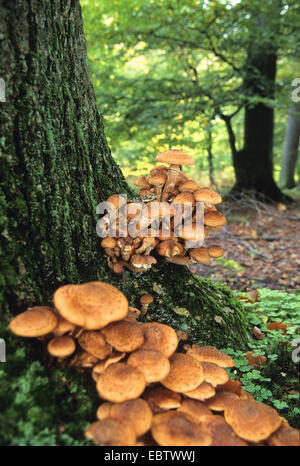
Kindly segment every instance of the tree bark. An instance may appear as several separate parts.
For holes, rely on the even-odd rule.
[[[192,275],[187,269],[160,261],[152,270],[143,274],[125,273],[124,279],[112,273],[107,266],[96,232],[96,205],[113,193],[132,194],[110,152],[104,133],[103,120],[98,111],[89,73],[79,0],[62,1],[56,0],[9,0],[2,2],[0,11],[1,49],[0,75],[6,83],[6,102],[0,102],[1,189],[0,194],[1,254],[0,279],[0,334],[7,342],[7,363],[0,367],[0,401],[4,401],[0,422],[0,444],[84,444],[83,427],[94,418],[97,405],[94,389],[69,369],[62,372],[45,364],[42,355],[46,353],[39,343],[24,341],[9,334],[7,324],[11,317],[31,305],[51,304],[52,293],[62,284],[99,280],[108,281],[123,290],[132,306],[138,307],[140,294],[151,293],[155,299],[148,312],[149,318],[164,322],[187,331],[192,342],[215,345],[222,349],[229,346],[244,348],[248,340],[243,308],[228,288]]]
[[[290,107],[287,121],[285,139],[285,143],[283,152],[280,176],[280,186],[283,188],[291,188],[295,187],[295,183],[294,176],[298,155],[298,151],[300,136],[300,105],[295,103]]]
[[[245,191],[276,201],[280,201],[284,198],[276,184],[273,177],[273,144],[274,112],[273,108],[262,102],[246,104],[244,122],[244,146],[242,150],[233,152],[233,162],[236,178],[236,182],[232,190],[234,194]],[[276,68],[276,52],[263,50],[259,52],[249,53],[246,76],[244,80],[244,88],[246,93],[250,96],[260,96],[264,98],[272,99],[274,95],[274,91]]]

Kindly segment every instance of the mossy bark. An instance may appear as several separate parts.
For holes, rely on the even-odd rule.
[[[40,347],[10,336],[5,329],[10,317],[31,305],[50,304],[53,291],[62,284],[99,280],[108,281],[123,290],[132,305],[138,306],[138,297],[146,291],[155,297],[146,317],[169,323],[178,328],[188,331],[191,341],[215,345],[221,348],[228,346],[243,348],[247,342],[245,319],[241,306],[228,288],[194,276],[186,269],[160,261],[151,271],[135,275],[128,271],[123,278],[113,274],[107,266],[96,232],[96,205],[113,193],[132,195],[119,168],[112,158],[104,133],[103,120],[97,110],[95,97],[89,74],[79,1],[38,0],[2,1],[0,11],[1,51],[0,76],[6,83],[6,102],[0,102],[0,136],[1,164],[0,218],[1,236],[0,295],[1,336],[9,340],[7,363],[0,365],[0,374],[3,390],[0,394],[0,402],[6,403],[8,383],[17,394],[2,411],[2,442],[25,444],[75,444],[74,423],[81,427],[91,419],[90,407],[78,409],[80,419],[71,419],[64,409],[48,408],[47,395],[56,405],[62,398],[67,406],[78,403],[85,388],[85,378],[79,383],[73,372],[66,371],[68,384],[62,388],[50,386],[57,377],[56,369],[48,368],[39,357]],[[50,434],[41,440],[37,431],[47,426]],[[60,422],[64,424],[67,434],[57,431]],[[47,422],[40,419],[42,410],[47,411]],[[21,415],[25,424],[22,428],[16,421]],[[40,398],[40,385],[46,389]],[[32,421],[32,409],[37,422]],[[31,397],[26,395],[30,386]]]

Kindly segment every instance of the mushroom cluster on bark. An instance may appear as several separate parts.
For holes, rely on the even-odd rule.
[[[103,446],[250,446],[254,445],[287,446],[300,446],[300,432],[292,427],[271,407],[254,399],[252,395],[243,389],[240,382],[229,378],[226,368],[235,367],[231,357],[212,346],[190,345],[186,343],[188,336],[185,332],[175,330],[170,326],[157,322],[139,322],[137,318],[148,310],[130,307],[124,294],[112,285],[100,281],[82,284],[61,286],[54,294],[54,308],[39,306],[30,308],[15,317],[10,324],[10,330],[18,336],[39,338],[44,342],[51,357],[90,373],[101,401],[96,414],[97,420],[88,427],[84,435],[96,444]],[[143,295],[140,300],[142,306],[149,306],[153,301],[152,295]],[[178,346],[179,340],[186,341],[181,352]]]
[[[102,224],[107,227],[103,230],[107,236],[101,240],[101,244],[108,259],[108,265],[116,273],[121,273],[124,267],[136,272],[142,272],[152,267],[157,261],[153,254],[163,257],[168,261],[180,265],[189,265],[197,263],[209,264],[211,258],[218,258],[223,256],[223,249],[218,245],[212,244],[205,248],[204,242],[211,232],[221,229],[226,223],[226,218],[217,210],[216,205],[222,203],[222,198],[218,193],[207,187],[202,188],[180,169],[182,165],[194,165],[194,160],[187,154],[179,150],[171,150],[158,154],[155,160],[161,164],[152,168],[147,176],[140,177],[134,184],[141,189],[138,194],[140,198],[127,201],[125,207],[123,201],[116,201],[118,195],[112,195],[106,200],[115,207],[116,211],[111,220],[107,215],[102,218]],[[115,222],[115,237],[109,236],[108,232],[110,225]],[[127,236],[122,235],[124,230],[121,226],[121,218],[126,227]]]

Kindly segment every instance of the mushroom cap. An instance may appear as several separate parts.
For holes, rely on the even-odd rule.
[[[153,298],[152,295],[148,294],[145,294],[140,297],[140,303],[143,304],[151,304],[153,302]]]
[[[126,352],[121,353],[117,352],[111,355],[104,360],[99,362],[93,367],[92,376],[94,381],[97,382],[99,377],[109,365],[113,364],[120,361],[122,359],[126,356]]]
[[[104,402],[98,407],[96,415],[98,420],[102,420],[110,417],[110,412],[111,408],[113,405],[113,403],[109,402]]]
[[[214,258],[218,258],[223,256],[224,255],[224,251],[221,246],[216,245],[213,245],[208,247],[208,252],[209,256],[210,256]]]
[[[138,398],[144,391],[146,383],[143,373],[136,368],[128,364],[119,362],[111,365],[102,373],[97,382],[97,389],[100,397],[106,400],[118,403],[132,399]]]
[[[197,387],[194,390],[183,392],[184,395],[190,398],[198,400],[203,401],[214,396],[216,392],[215,393],[215,388],[210,384],[209,383],[204,381]]]
[[[144,400],[140,398],[132,400],[126,401],[122,403],[113,404],[110,410],[110,417],[118,420],[126,420],[126,422],[133,427],[138,438],[148,432],[151,427],[153,415],[148,403]]]
[[[192,180],[188,180],[179,184],[178,187],[179,191],[182,192],[188,191],[189,192],[193,192],[198,189],[199,189],[199,186]]]
[[[174,409],[179,408],[181,404],[181,396],[180,394],[167,389],[161,386],[151,388],[147,389],[144,394],[144,397],[147,401],[153,412],[157,412],[161,410]]]
[[[273,446],[300,446],[300,431],[296,429],[289,427],[285,426],[281,426],[276,432],[272,434],[268,440],[268,445]]]
[[[76,347],[74,340],[69,336],[57,336],[59,337],[55,337],[49,341],[47,347],[48,351],[52,356],[62,358],[70,356],[74,351],[75,351]]]
[[[144,338],[142,330],[139,324],[123,320],[124,321],[114,322],[103,328],[101,330],[105,337],[107,342],[115,349],[120,352],[130,352],[135,350],[141,346],[144,342]]]
[[[229,379],[228,381],[223,384],[218,384],[217,390],[225,391],[229,391],[234,393],[238,395],[239,397],[241,394],[241,382],[238,380]]]
[[[19,336],[26,337],[40,337],[52,332],[56,327],[58,323],[58,318],[50,307],[40,306],[34,306],[36,307],[29,308],[24,312],[19,314],[13,318],[9,325],[11,331],[15,334]]]
[[[114,205],[115,208],[118,209],[127,202],[126,197],[119,194],[114,194],[110,196],[109,197],[106,201]]]
[[[85,331],[79,336],[78,341],[80,345],[85,351],[99,359],[105,359],[111,352],[111,348],[107,344],[105,339],[101,332],[97,331]]]
[[[149,176],[148,174],[147,180],[150,185],[159,186],[161,186],[166,182],[167,176],[166,172],[161,171],[157,170],[158,171],[153,171]]]
[[[204,377],[202,365],[195,359],[185,354],[176,353],[171,356],[170,361],[171,366],[170,371],[167,377],[161,381],[161,384],[167,388],[176,392],[184,392],[192,390],[199,386],[204,380]]]
[[[139,178],[134,182],[134,185],[140,187],[145,188],[149,188],[150,186],[149,182],[147,181],[146,176],[143,176]]]
[[[150,349],[159,351],[163,353],[168,358],[176,351],[178,343],[178,338],[175,330],[171,327],[167,325],[161,323],[155,322],[148,322],[140,325],[144,335],[144,344],[138,349]]]
[[[195,260],[206,265],[209,265],[210,261],[209,253],[208,252],[207,248],[203,247],[198,247],[200,248],[194,248],[190,250],[190,256]]]
[[[69,365],[81,368],[90,368],[97,364],[98,363],[98,359],[96,357],[85,351],[76,354]]]
[[[178,204],[183,205],[189,203],[192,205],[196,204],[195,203],[195,200],[193,195],[191,192],[185,191],[179,194],[173,199],[172,204]]]
[[[231,392],[221,391],[217,391],[214,397],[210,398],[205,401],[206,406],[207,406],[214,411],[224,411],[226,407],[229,404],[239,399],[237,395]]]
[[[148,349],[143,349],[133,352],[129,357],[127,363],[132,366],[138,368],[144,375],[147,384],[161,381],[163,379],[167,376],[170,370],[170,363],[168,358],[164,354],[159,351]]]
[[[214,363],[201,361],[201,364],[204,370],[204,380],[209,383],[215,385],[223,384],[227,382],[229,378],[228,373],[221,367]]]
[[[104,248],[114,248],[116,246],[116,242],[115,238],[109,237],[105,237],[101,242],[101,246]]]
[[[154,416],[151,431],[154,439],[160,446],[210,446],[212,439],[210,434],[192,421],[190,416],[186,413],[175,411],[168,411],[170,412],[161,413]]]
[[[201,420],[203,426],[211,433],[212,437],[212,442],[211,446],[248,446],[248,444],[236,435],[229,425],[226,422],[223,416],[217,415],[209,416],[203,416]]]
[[[107,418],[106,419],[97,421],[95,422],[86,430],[85,435],[87,438],[93,440],[96,444],[104,446],[134,446],[136,442],[136,436],[134,428],[127,423],[119,420]]]
[[[226,218],[219,212],[217,211],[209,211],[204,214],[204,224],[210,227],[220,227],[226,224],[227,222]]]
[[[54,303],[56,308],[65,319],[76,325],[89,329],[99,329],[114,321],[123,319],[128,314],[128,302],[124,294],[115,287],[107,283],[96,281],[78,285],[66,285],[59,288],[54,295]]]
[[[193,423],[194,421],[197,425],[201,421],[204,416],[212,415],[212,413],[210,409],[204,404],[199,401],[191,399],[184,399],[181,404],[181,405],[177,410],[177,412],[183,412],[188,413],[193,419]]]
[[[238,399],[226,405],[224,414],[226,422],[227,422],[238,436],[246,440],[254,442],[258,442],[268,438],[268,437],[280,427],[281,421],[279,414],[271,407],[263,403]]]
[[[187,354],[193,357],[199,361],[205,361],[214,363],[222,367],[234,367],[234,362],[231,357],[212,346],[200,346],[196,344],[193,344],[191,349],[187,351]]]
[[[57,316],[58,321],[57,325],[53,331],[54,336],[61,336],[68,332],[69,332],[73,331],[76,327],[75,325],[67,321],[67,320],[60,316]]]
[[[156,161],[163,163],[173,164],[178,165],[194,165],[194,160],[189,155],[182,151],[174,149],[175,150],[170,150],[165,152],[159,153],[156,158]]]
[[[168,257],[173,257],[180,254],[183,250],[183,246],[178,242],[177,241],[172,239],[168,239],[159,243],[156,247],[156,250],[160,255]]]
[[[193,192],[195,200],[198,202],[202,202],[212,204],[218,204],[222,202],[222,197],[217,193],[211,189],[209,188],[199,188]]]

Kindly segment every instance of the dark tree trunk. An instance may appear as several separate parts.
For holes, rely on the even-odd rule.
[[[11,316],[31,305],[50,304],[53,291],[62,284],[98,280],[108,281],[123,290],[132,306],[138,306],[140,294],[151,293],[155,300],[148,313],[150,318],[166,322],[189,333],[191,341],[216,345],[221,348],[231,346],[242,348],[247,344],[244,314],[240,304],[227,287],[194,276],[185,268],[160,262],[151,271],[138,275],[126,271],[125,280],[108,270],[96,233],[96,205],[113,193],[131,193],[111,155],[105,138],[102,119],[97,110],[95,97],[89,74],[79,1],[39,0],[7,1],[1,3],[0,15],[1,47],[0,77],[6,82],[6,102],[0,102],[1,189],[0,194],[1,255],[0,278],[0,336],[7,341],[7,363],[0,365],[0,444],[82,444],[84,426],[94,418],[97,401],[90,402],[83,380],[68,370],[59,372],[54,368],[33,361],[41,360],[41,348],[10,335],[7,331],[7,324]]]
[[[238,193],[244,191],[253,191],[254,195],[264,196],[274,201],[280,201],[283,197],[273,178],[273,143],[274,113],[273,108],[261,102],[256,104],[246,104],[244,122],[244,146],[242,150],[233,152],[233,161],[236,178],[236,182],[232,190],[233,193]],[[250,96],[258,96],[271,99],[274,97],[274,90],[276,70],[276,51],[271,51],[263,50],[259,52],[249,53],[246,76],[244,80],[244,88],[246,93]]]

